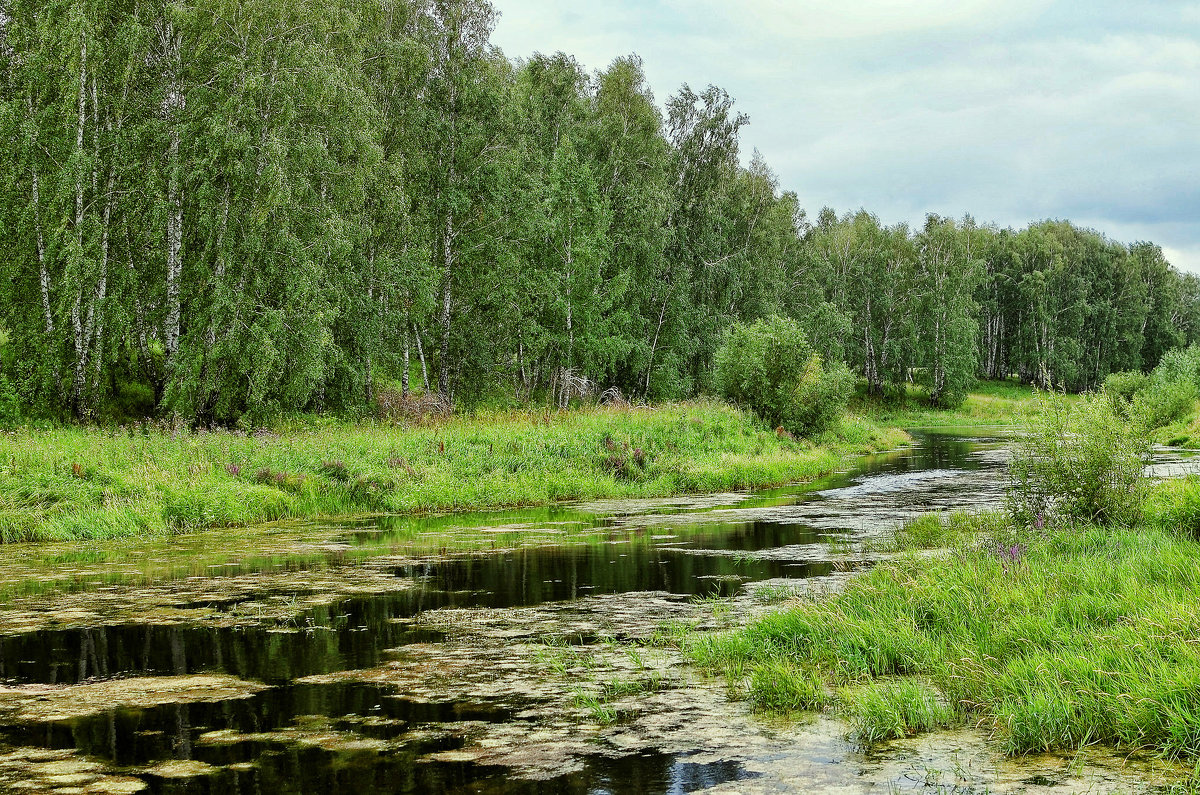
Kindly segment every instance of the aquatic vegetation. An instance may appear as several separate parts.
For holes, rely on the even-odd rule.
[[[961,721],[960,710],[954,705],[947,703],[940,693],[927,683],[913,679],[903,679],[894,681],[876,682],[851,690],[846,698],[853,736],[859,742],[867,745],[884,740],[897,739],[913,734],[953,726]]]
[[[653,408],[602,408],[555,413],[518,411],[451,418],[432,426],[322,423],[280,428],[279,433],[193,432],[178,428],[133,433],[77,428],[0,434],[0,538],[5,541],[112,537],[264,522],[285,518],[377,513],[411,513],[544,504],[561,500],[609,497],[646,497],[761,487],[809,479],[843,465],[851,454],[898,446],[908,437],[858,420],[811,441],[781,438],[746,414],[719,402],[696,401]]]
[[[752,708],[757,710],[776,711],[811,710],[820,709],[831,701],[824,681],[814,669],[800,667],[783,660],[771,660],[754,667],[751,673],[750,696]]]

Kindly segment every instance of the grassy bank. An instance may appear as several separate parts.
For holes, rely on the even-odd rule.
[[[893,396],[883,399],[869,397],[861,390],[849,406],[851,411],[881,425],[901,427],[957,427],[990,425],[1021,426],[1027,424],[1037,413],[1036,391],[1033,387],[1010,381],[984,381],[977,384],[959,407],[947,410],[936,409],[929,406],[922,390],[912,386],[903,398]]]
[[[907,439],[901,432],[882,430],[866,420],[849,418],[837,430],[811,442],[777,436],[745,413],[717,402],[692,402],[647,409],[588,409],[561,413],[515,412],[456,417],[429,427],[405,428],[387,425],[307,424],[255,435],[160,430],[144,428],[19,431],[0,434],[0,536],[4,541],[112,537],[284,519],[370,512],[408,513],[541,504],[559,500],[610,497],[643,497],[767,486],[808,479],[842,465],[848,455],[894,447]]]
[[[721,671],[759,707],[771,709],[835,708],[847,715],[857,739],[866,743],[946,726],[982,724],[1002,737],[1011,753],[1074,748],[1101,742],[1188,758],[1200,756],[1200,613],[1195,596],[1200,583],[1200,543],[1179,530],[1181,518],[1160,506],[1200,502],[1200,481],[1183,481],[1160,486],[1171,492],[1151,496],[1142,528],[1132,529],[1078,527],[1043,531],[1018,531],[1001,515],[926,517],[897,534],[897,547],[909,551],[850,580],[843,591],[821,598],[797,601],[739,631],[696,641],[691,650],[697,661]],[[931,555],[918,550],[948,545],[948,551]]]

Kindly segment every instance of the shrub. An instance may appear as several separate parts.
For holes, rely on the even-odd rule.
[[[812,348],[800,327],[792,320],[773,316],[749,325],[737,324],[730,329],[715,358],[715,383],[723,396],[752,410],[770,424],[807,435],[818,433],[829,427],[843,412],[853,387],[853,377],[841,362],[829,368],[823,366],[821,358]]]
[[[21,416],[19,400],[15,389],[6,377],[0,375],[0,427],[9,428],[17,426],[21,421]]]
[[[1104,395],[1088,394],[1071,404],[1059,395],[1043,394],[1038,396],[1040,415],[1028,434],[1016,444],[1010,468],[1009,501],[1013,519],[1027,526],[1041,527],[1052,522],[1090,522],[1103,525],[1126,524],[1137,517],[1144,490],[1144,467],[1149,454],[1149,443],[1137,425],[1123,420]]]
[[[1151,378],[1170,381],[1185,381],[1200,385],[1200,346],[1192,345],[1186,348],[1175,348],[1165,353],[1152,373]]]
[[[1124,411],[1133,400],[1136,394],[1147,386],[1149,379],[1145,374],[1137,371],[1129,371],[1125,372],[1112,373],[1104,380],[1103,391],[1111,400],[1115,401],[1115,407],[1120,411]]]
[[[1195,383],[1183,380],[1170,380],[1158,377],[1149,379],[1147,386],[1134,395],[1129,411],[1129,417],[1147,429],[1161,428],[1183,419],[1191,413],[1200,394]]]

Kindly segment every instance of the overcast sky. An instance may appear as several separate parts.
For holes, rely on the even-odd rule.
[[[711,83],[726,89],[751,121],[742,138],[745,157],[756,147],[812,216],[825,204],[842,211],[867,208],[886,222],[920,223],[927,212],[1021,226],[1034,219],[1066,218],[1122,241],[1153,240],[1179,268],[1200,273],[1200,2],[1141,0],[922,0],[616,0],[558,3],[547,0],[493,0],[501,14],[493,39],[511,59],[563,50],[593,71],[632,51],[640,55],[659,104],[685,81],[698,90]]]

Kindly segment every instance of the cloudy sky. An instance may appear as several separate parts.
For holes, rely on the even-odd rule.
[[[659,104],[684,81],[699,89],[710,83],[726,88],[752,122],[742,135],[746,156],[756,147],[812,216],[825,204],[843,211],[866,207],[886,221],[920,223],[927,211],[1019,226],[1037,218],[1067,218],[1125,242],[1147,239],[1160,244],[1179,268],[1200,273],[1200,2],[1160,0],[824,0],[614,0],[560,3],[549,0],[493,0],[502,14],[492,40],[511,58],[564,50],[593,71],[632,51],[641,55]]]

